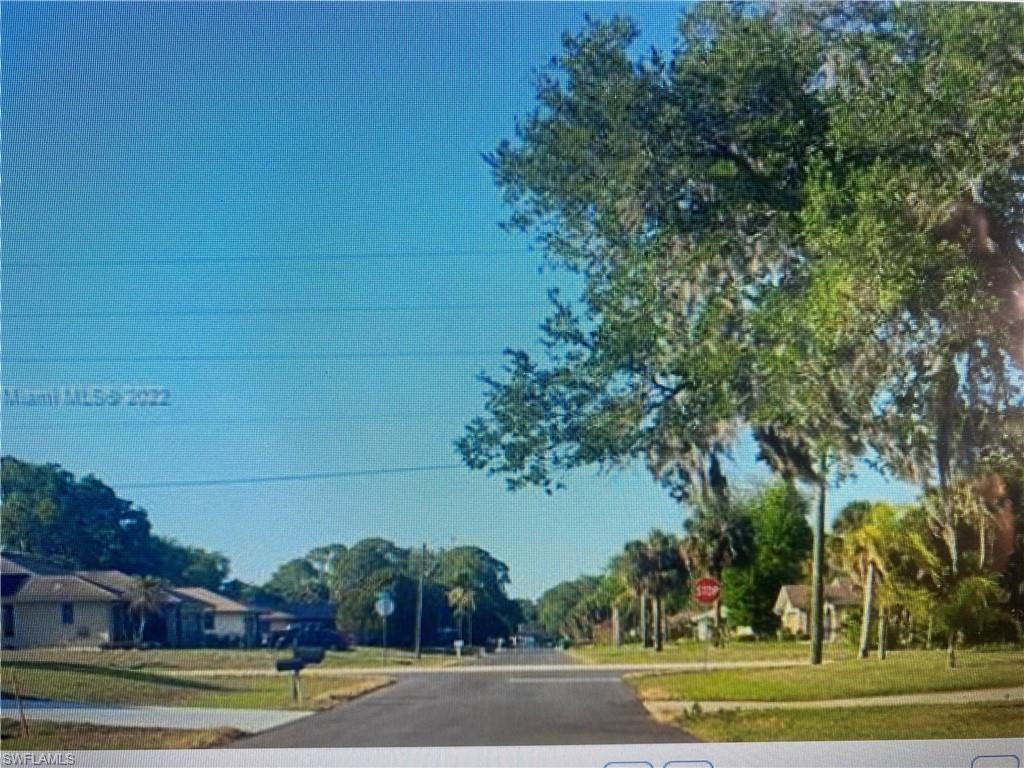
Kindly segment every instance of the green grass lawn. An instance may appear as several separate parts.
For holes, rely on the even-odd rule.
[[[126,670],[150,671],[207,670],[257,669],[272,670],[276,659],[291,656],[290,651],[278,651],[266,649],[180,649],[112,650],[62,648],[38,648],[15,651],[5,650],[0,657],[3,663],[24,662],[68,663]],[[355,667],[383,667],[380,648],[356,647],[344,652],[328,652],[322,666],[334,668]],[[418,662],[409,650],[388,649],[387,666],[436,666],[459,663],[455,656],[425,652]]]
[[[752,642],[730,642],[721,647],[715,647],[703,642],[689,640],[669,644],[659,653],[650,648],[643,648],[638,644],[625,645],[617,648],[608,645],[583,646],[570,649],[568,653],[582,662],[594,664],[691,663],[716,662],[773,661],[803,661],[809,658],[809,647],[807,643],[770,641]],[[853,651],[837,642],[826,647],[826,659],[830,660],[853,656]]]
[[[347,651],[339,653],[328,653],[323,666],[331,667],[367,667],[384,666],[384,659],[380,647],[357,646]],[[424,651],[420,659],[416,659],[414,653],[406,650],[389,648],[386,655],[387,666],[403,667],[412,666],[421,666],[432,667],[454,665],[464,661],[451,654],[436,652]]]
[[[961,654],[959,669],[947,670],[944,651],[895,651],[884,662],[876,659],[839,661],[818,667],[749,670],[723,670],[632,676],[626,679],[646,700],[721,701],[809,701],[853,697],[894,695],[895,694],[1024,686],[1024,650],[1010,651],[967,651]]]
[[[83,666],[94,666],[118,670],[161,671],[239,669],[272,669],[276,659],[286,657],[287,653],[260,649],[246,650],[224,649],[163,649],[141,650],[100,650],[89,648],[37,648],[16,651],[4,650],[0,658],[4,664],[22,662],[65,663]]]
[[[104,667],[93,664],[18,661],[4,663],[0,676],[4,695],[13,695],[15,684],[23,697],[117,704],[241,708],[294,709],[320,709],[378,688],[391,682],[383,676],[322,677],[302,676],[303,702],[295,703],[291,699],[288,675],[237,677],[206,677],[201,679],[176,677],[172,674]]]
[[[761,741],[804,741],[993,738],[1016,738],[1024,734],[1024,702],[1000,703],[955,704],[835,709],[770,710],[720,713],[711,715],[689,715],[680,719],[679,726],[703,741],[716,742]]]
[[[28,736],[22,736],[18,721],[4,717],[0,722],[0,747],[5,750],[17,751],[22,750],[29,751],[127,749],[187,749],[221,747],[236,739],[241,733],[232,729],[182,730],[139,728],[121,728],[82,724],[67,724],[30,721]]]

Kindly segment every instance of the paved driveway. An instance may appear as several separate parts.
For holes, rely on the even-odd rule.
[[[555,649],[498,653],[474,664],[494,668],[474,674],[450,673],[407,674],[394,685],[332,710],[238,741],[235,746],[243,748],[284,747],[360,747],[507,746],[567,744],[656,743],[691,741],[687,734],[677,728],[654,722],[617,673],[592,666],[569,666],[571,658]]]

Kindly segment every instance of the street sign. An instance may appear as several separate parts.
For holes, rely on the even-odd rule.
[[[389,593],[385,592],[379,593],[374,607],[377,614],[382,618],[386,618],[392,615],[395,609],[395,604],[393,599]]]
[[[718,599],[721,592],[721,584],[714,578],[705,576],[698,579],[694,584],[693,595],[695,600],[702,604],[714,604]]]

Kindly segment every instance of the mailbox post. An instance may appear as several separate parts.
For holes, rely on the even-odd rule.
[[[321,647],[307,647],[295,645],[292,650],[292,658],[277,659],[275,663],[277,672],[289,672],[290,676],[292,700],[296,702],[301,702],[302,696],[300,681],[300,672],[307,665],[321,663],[325,657],[325,649]]]
[[[276,668],[278,672],[290,672],[291,692],[293,701],[297,702],[301,702],[302,698],[301,689],[299,678],[300,671],[305,667],[306,663],[302,658],[295,657],[290,659],[278,659],[276,662]]]

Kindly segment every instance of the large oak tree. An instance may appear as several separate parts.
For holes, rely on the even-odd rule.
[[[1021,249],[1024,100],[1024,9],[1010,6],[841,4],[764,6],[704,5],[683,16],[674,56],[635,56],[637,31],[627,19],[593,23],[564,39],[564,50],[537,80],[538,108],[489,159],[513,212],[510,224],[534,235],[548,260],[581,276],[579,301],[553,294],[554,310],[543,328],[543,355],[511,350],[505,372],[487,376],[486,414],[472,421],[457,445],[469,466],[504,475],[512,488],[530,484],[554,489],[574,466],[614,467],[642,458],[656,478],[684,500],[727,492],[721,461],[741,434],[751,434],[774,470],[818,485],[813,661],[818,662],[826,489],[870,445],[893,473],[944,486],[1005,437],[1004,425],[1019,414],[1024,312]]]

